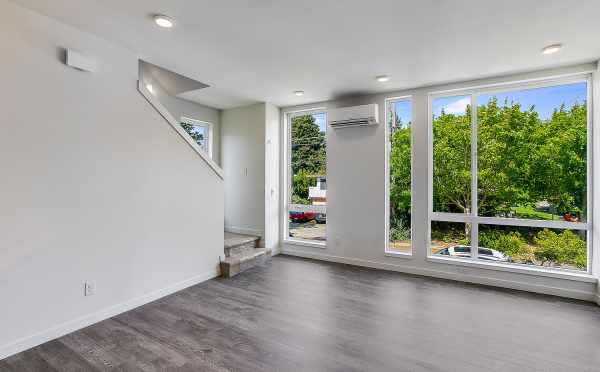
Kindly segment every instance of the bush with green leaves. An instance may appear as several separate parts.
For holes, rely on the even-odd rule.
[[[390,241],[405,241],[411,239],[411,230],[410,223],[405,222],[403,218],[392,217],[390,220],[390,230],[389,234]]]
[[[297,204],[310,204],[309,193],[309,187],[312,187],[316,185],[316,178],[312,176],[306,171],[302,169],[298,173],[293,176],[292,193],[292,203]]]
[[[523,253],[523,249],[525,248],[525,242],[522,238],[520,233],[516,232],[504,232],[497,230],[489,230],[479,234],[479,245],[483,247],[490,248],[501,252],[509,256],[515,256]]]
[[[561,233],[557,233],[548,229],[544,229],[538,233],[534,239],[537,248],[535,252],[536,258],[543,261],[549,261],[561,264],[573,265],[579,268],[586,269],[587,261],[586,245],[585,241],[576,234],[569,230],[565,230]]]

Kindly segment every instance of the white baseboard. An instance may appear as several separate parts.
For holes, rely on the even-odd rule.
[[[191,278],[122,303],[107,307],[98,311],[58,325],[33,335],[22,338],[16,341],[0,347],[0,360],[57,338],[133,309],[161,298],[218,276],[220,272],[216,269]]]
[[[317,252],[308,252],[295,250],[288,247],[284,247],[281,252],[288,255],[353,265],[406,273],[465,282],[499,287],[526,291],[557,296],[588,301],[597,301],[600,306],[600,296],[593,292],[589,292],[572,289],[568,289],[538,284],[533,284],[525,282],[494,278],[478,275],[458,273],[405,265],[399,265],[345,257],[330,255]]]
[[[250,228],[241,227],[229,226],[225,226],[225,231],[233,233],[242,234],[248,235],[259,236],[264,239],[264,233],[262,230]]]

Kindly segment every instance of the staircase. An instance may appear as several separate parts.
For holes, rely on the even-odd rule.
[[[260,237],[255,236],[238,234],[225,232],[224,243],[225,260],[221,262],[221,270],[222,276],[227,278],[232,277],[248,269],[261,264],[270,259],[271,255],[271,249],[263,248],[259,248]]]

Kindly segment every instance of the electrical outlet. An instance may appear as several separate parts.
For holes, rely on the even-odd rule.
[[[95,294],[95,285],[92,283],[85,283],[84,286],[84,296],[91,296]]]

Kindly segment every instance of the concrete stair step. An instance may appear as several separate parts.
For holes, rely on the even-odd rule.
[[[242,254],[245,252],[250,252],[259,246],[260,237],[256,236],[249,235],[237,234],[225,232],[224,247],[224,252],[226,257],[234,256]]]
[[[255,248],[250,251],[245,251],[239,254],[225,258],[225,260],[221,262],[221,275],[227,278],[232,277],[248,269],[264,263],[271,257],[271,249],[265,248]]]

